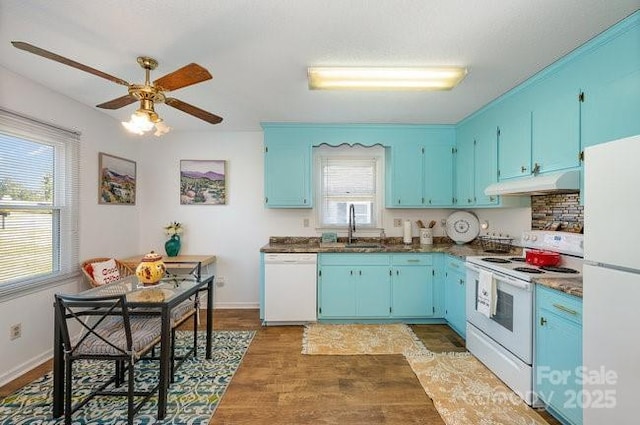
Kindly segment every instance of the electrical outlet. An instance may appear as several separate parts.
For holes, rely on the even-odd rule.
[[[309,225],[310,223],[308,218],[304,218],[303,221],[303,227],[309,227]]]
[[[11,326],[10,327],[9,333],[10,337],[10,340],[14,340],[20,338],[22,333],[21,324],[22,323],[18,323]]]
[[[394,227],[402,227],[402,219],[398,218],[394,218],[393,223]]]
[[[225,277],[219,276],[221,277],[216,277],[216,285],[219,287],[223,287],[225,284]]]

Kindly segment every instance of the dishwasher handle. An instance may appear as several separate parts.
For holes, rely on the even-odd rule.
[[[281,254],[265,254],[264,259],[265,264],[317,264],[317,254],[310,254],[306,253],[298,254],[285,253]]]

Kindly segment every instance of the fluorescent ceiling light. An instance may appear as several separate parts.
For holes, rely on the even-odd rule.
[[[338,90],[449,90],[456,86],[467,74],[466,68],[454,67],[435,67],[427,68],[407,67],[403,68],[389,67],[308,67],[308,73],[309,89]]]

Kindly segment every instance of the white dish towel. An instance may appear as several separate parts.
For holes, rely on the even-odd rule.
[[[492,273],[488,271],[482,270],[479,273],[479,277],[477,295],[477,311],[489,318],[496,314],[497,298],[497,289],[495,279]]]

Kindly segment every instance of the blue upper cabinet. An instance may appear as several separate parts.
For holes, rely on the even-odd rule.
[[[498,106],[497,119],[498,161],[498,175],[500,180],[518,177],[527,176],[531,174],[531,109],[519,99],[511,98]]]
[[[475,161],[474,201],[477,206],[494,206],[499,205],[500,200],[499,196],[485,195],[484,190],[489,185],[497,182],[498,176],[497,160],[498,156],[497,137],[497,128],[490,124],[485,122],[478,126],[476,136],[474,140],[474,163]],[[516,200],[512,198],[508,202],[513,202]]]
[[[454,180],[453,168],[454,158],[454,145],[452,139],[449,143],[435,144],[431,144],[424,146],[423,206],[430,207],[436,207],[451,206],[455,203],[453,182]]]
[[[455,196],[457,199],[457,205],[461,207],[475,206],[475,144],[475,128],[469,123],[461,125],[457,130],[456,140],[455,171],[456,169],[455,177]]]
[[[265,141],[265,177],[264,181],[265,187],[265,204],[271,208],[312,208],[311,178],[311,146],[302,142],[298,143],[292,142]]]
[[[423,192],[423,187],[422,183],[423,175],[423,158],[422,147],[419,143],[405,142],[386,149],[386,177],[387,185],[385,194],[387,207],[405,208],[422,206]]]
[[[457,129],[456,144],[457,148],[456,161],[456,194],[458,207],[526,206],[522,198],[502,198],[495,196],[484,195],[484,191],[487,186],[496,182],[498,178],[497,126],[494,112],[490,110],[466,120]]]
[[[574,75],[568,72],[560,71],[545,79],[540,83],[532,88],[532,111],[532,173],[544,173],[578,167],[580,163],[580,101],[582,97]]]
[[[628,19],[604,33],[605,39],[595,48],[577,60],[576,66],[581,69],[585,79],[583,86],[584,100],[582,104],[582,148],[620,138],[640,134],[640,11]]]
[[[398,142],[390,144],[386,151],[386,184],[385,203],[387,208],[420,208],[454,206],[454,160],[455,132],[453,126],[423,126],[420,132],[411,135]]]

